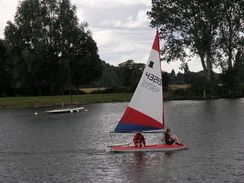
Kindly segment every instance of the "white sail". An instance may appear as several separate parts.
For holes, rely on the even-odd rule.
[[[119,132],[132,131],[138,131],[155,130],[164,128],[163,115],[163,98],[162,79],[160,59],[159,42],[158,32],[157,32],[152,48],[151,52],[143,73],[133,96],[124,114],[115,130]]]

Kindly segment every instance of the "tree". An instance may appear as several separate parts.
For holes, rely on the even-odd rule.
[[[177,77],[174,69],[173,68],[169,76],[171,78],[169,79],[170,81],[169,80],[170,84],[175,84],[176,80],[176,76]]]
[[[244,28],[243,24],[244,10],[244,2],[239,0],[228,0],[226,1],[220,1],[220,6],[217,16],[219,20],[218,32],[219,34],[217,38],[217,42],[219,46],[218,55],[221,59],[218,61],[222,64],[221,65],[224,70],[229,69],[231,70],[233,68],[233,64],[235,61],[235,56],[238,52],[238,50],[242,49],[244,41],[243,36]]]
[[[239,91],[240,89],[240,84],[244,82],[244,54],[242,49],[238,49],[235,59],[234,65],[232,68],[224,69],[222,74],[221,76],[221,80],[223,84],[225,89],[229,91]]]
[[[134,63],[134,61],[133,60],[129,60],[127,61],[122,63],[118,65],[118,66],[120,70],[120,82],[121,86],[129,87],[131,90],[135,90],[136,87],[141,77],[143,71],[145,67],[145,64],[139,63]]]
[[[3,40],[0,40],[0,96],[1,96],[7,92],[9,90],[10,86],[10,73],[8,72],[9,70],[7,63],[7,59],[6,48],[3,43]]]
[[[98,54],[98,49],[95,42],[92,38],[93,37],[88,37],[84,40],[81,39],[77,45],[80,52],[71,63],[72,63],[71,66],[73,83],[76,87],[78,90],[79,85],[86,85],[90,84],[90,83],[98,80],[102,75],[103,66]]]
[[[118,86],[119,84],[119,78],[118,80],[119,76],[118,75],[119,71],[118,67],[116,67],[107,63],[104,61],[102,61],[103,67],[103,72],[101,78],[100,77],[99,81],[95,82],[94,85],[96,87],[109,87]]]
[[[240,87],[240,79],[239,79],[237,74],[234,73],[236,73],[236,69],[232,68],[230,69],[224,70],[221,76],[221,80],[223,84],[224,89],[226,89],[228,91],[239,91]]]
[[[224,55],[219,54],[220,49],[222,44],[225,39],[221,39],[225,35],[223,31],[229,29],[231,34],[231,27],[235,27],[235,39],[230,40],[232,41],[236,40],[239,45],[241,37],[237,37],[243,32],[243,26],[240,26],[243,21],[243,1],[239,0],[232,1],[228,0],[227,1],[215,0],[217,1],[208,0],[204,1],[200,0],[162,0],[153,2],[152,10],[147,14],[151,20],[151,27],[160,27],[160,37],[166,42],[162,48],[163,60],[169,62],[179,59],[184,63],[193,56],[199,56],[205,74],[208,81],[211,79],[212,69],[214,65],[219,65],[219,61],[224,59]],[[239,11],[231,11],[231,21],[226,20],[223,15],[229,16],[228,12],[232,6],[239,8]],[[234,46],[229,44],[229,50],[233,50]],[[227,48],[222,50],[227,53]],[[231,38],[229,33],[227,39]]]
[[[236,56],[234,65],[234,69],[236,69],[238,78],[240,79],[240,82],[244,83],[244,49],[240,49],[242,48],[238,49]]]
[[[170,77],[169,73],[162,71],[162,78],[163,86],[164,88],[168,88],[169,87]]]
[[[98,53],[96,44],[92,38],[90,31],[85,29],[89,26],[86,22],[79,24],[76,14],[76,7],[71,5],[70,0],[26,0],[19,3],[13,24],[10,20],[5,29],[5,34],[8,51],[9,53],[16,52],[9,60],[13,67],[13,71],[15,74],[15,87],[22,87],[31,88],[38,91],[38,94],[41,95],[45,92],[54,94],[62,92],[68,88],[72,88],[73,84],[77,89],[80,84],[91,82],[98,79],[102,73],[101,62]],[[84,80],[78,79],[76,78],[83,78]],[[19,81],[20,85],[16,85]],[[17,52],[13,50],[19,50]]]

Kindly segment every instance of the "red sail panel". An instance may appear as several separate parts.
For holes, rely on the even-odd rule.
[[[160,47],[159,40],[159,36],[158,31],[157,31],[154,41],[152,48],[153,49],[159,52],[160,52]]]
[[[120,122],[133,124],[137,125],[141,125],[151,127],[160,128],[164,128],[163,124],[156,120],[136,110],[132,108],[128,107],[127,108],[123,116],[120,121]]]

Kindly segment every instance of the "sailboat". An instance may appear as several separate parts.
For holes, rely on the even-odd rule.
[[[162,75],[161,68],[160,55],[159,34],[157,30],[156,34],[149,58],[142,75],[137,87],[128,106],[113,133],[135,133],[139,132],[148,133],[154,133],[158,131],[163,134],[165,126],[164,119],[163,91]],[[151,145],[147,145],[144,147],[139,147],[124,145],[114,145],[108,146],[112,151],[117,152],[126,152],[149,151],[171,151],[175,150],[186,149],[190,147],[187,145],[176,145],[156,144]]]

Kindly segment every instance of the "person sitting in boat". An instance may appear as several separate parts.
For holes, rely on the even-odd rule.
[[[139,132],[134,136],[133,141],[135,146],[138,147],[145,147],[145,143],[146,144],[144,136]]]
[[[182,145],[184,144],[180,143],[179,138],[178,140],[177,136],[173,135],[171,135],[171,129],[169,128],[167,128],[165,134],[165,142],[167,145],[171,145],[175,143],[177,145]]]

